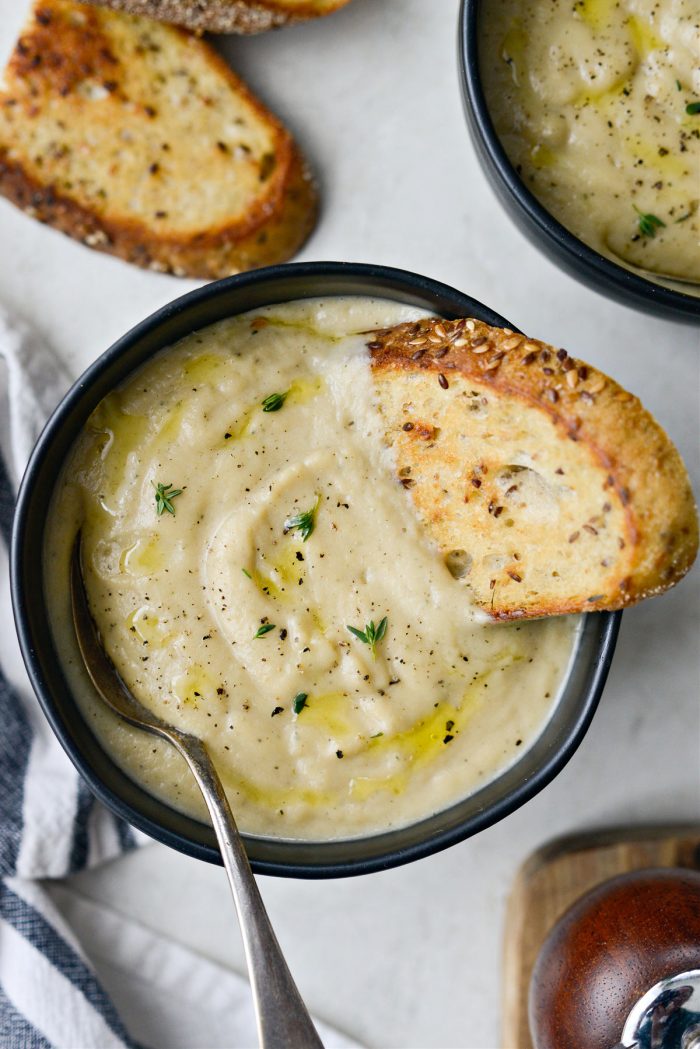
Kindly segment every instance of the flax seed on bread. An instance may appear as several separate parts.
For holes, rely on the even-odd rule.
[[[130,13],[181,25],[192,30],[226,33],[252,34],[311,19],[328,14],[347,4],[350,0],[89,0],[92,2]]]
[[[27,213],[94,247],[154,270],[211,279],[289,258],[305,240],[315,221],[317,195],[307,167],[288,131],[268,112],[209,45],[178,28],[66,0],[38,0],[7,67],[0,102],[0,192]]]
[[[673,586],[691,567],[699,544],[697,514],[685,466],[673,444],[638,399],[602,373],[559,350],[506,329],[495,329],[473,318],[453,321],[428,319],[372,333],[369,344],[374,382],[401,481],[450,568],[481,608],[498,620],[624,608]]]

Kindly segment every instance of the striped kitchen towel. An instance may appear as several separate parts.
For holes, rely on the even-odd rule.
[[[0,922],[0,1046],[4,1049],[30,1049],[60,1045],[69,1049],[135,1046],[76,940],[36,880],[59,877],[115,856],[134,845],[132,830],[97,803],[62,750],[42,714],[26,678],[13,629],[9,590],[8,555],[15,491],[37,434],[53,407],[70,382],[59,363],[28,327],[14,322],[0,308],[0,617],[6,628],[0,632]]]

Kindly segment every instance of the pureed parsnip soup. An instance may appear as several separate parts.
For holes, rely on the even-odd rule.
[[[488,107],[503,146],[522,179],[549,212],[586,244],[609,257],[656,275],[691,282],[684,291],[700,290],[700,10],[697,0],[491,0],[483,5],[481,66]]]
[[[54,496],[46,555],[51,586],[48,599],[60,651],[69,656],[76,694],[102,744],[132,777],[175,807],[201,817],[204,810],[197,788],[173,748],[120,722],[85,688],[71,627],[68,603],[68,564],[76,532],[82,528],[84,572],[91,608],[109,654],[132,691],[161,717],[205,740],[242,828],[249,833],[311,839],[352,837],[408,823],[456,801],[512,763],[537,736],[552,710],[574,649],[577,622],[570,617],[519,625],[494,625],[472,610],[463,581],[454,578],[419,524],[387,449],[369,367],[366,330],[415,318],[419,311],[386,301],[340,298],[273,306],[216,324],[184,339],[146,364],[98,406],[72,451]]]

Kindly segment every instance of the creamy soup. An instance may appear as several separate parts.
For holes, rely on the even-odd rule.
[[[484,6],[482,69],[489,109],[506,152],[529,188],[559,221],[584,242],[605,255],[658,277],[688,281],[687,292],[700,282],[700,26],[698,0],[490,0]]]
[[[576,621],[570,618],[515,625],[493,625],[471,608],[464,582],[454,578],[419,524],[386,445],[371,378],[366,330],[419,317],[418,311],[383,300],[335,299],[274,306],[216,324],[159,353],[99,405],[74,448],[55,492],[47,551],[51,618],[84,712],[105,748],[134,779],[177,808],[203,818],[203,804],[182,760],[171,747],[118,721],[87,688],[71,632],[67,581],[70,550],[80,528],[89,602],[106,647],[133,693],[161,717],[206,741],[241,826],[247,833],[313,839],[355,836],[408,823],[461,798],[511,764],[537,736],[551,712],[575,646]]]

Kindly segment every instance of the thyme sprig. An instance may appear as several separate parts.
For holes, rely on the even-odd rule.
[[[155,498],[157,514],[161,516],[165,510],[170,514],[175,515],[175,509],[172,504],[173,499],[182,494],[183,489],[176,489],[169,483],[165,484],[152,482],[155,492]]]
[[[262,410],[267,413],[279,411],[283,406],[290,391],[288,390],[283,393],[273,393],[264,398],[261,404]]]
[[[347,624],[347,629],[359,640],[363,643],[369,646],[373,658],[376,658],[376,646],[385,636],[389,618],[385,616],[376,626],[372,619],[366,625],[364,631]]]
[[[287,518],[284,523],[284,535],[295,529],[299,531],[302,541],[306,542],[314,530],[316,513],[320,503],[320,496],[319,494],[313,507],[306,511],[294,515]]]
[[[655,215],[651,213],[644,213],[633,204],[634,209],[637,213],[638,217],[638,225],[640,233],[645,237],[654,238],[658,230],[665,227],[666,223]]]
[[[275,624],[269,623],[265,623],[260,626],[253,637],[254,640],[260,638],[264,636],[271,631],[275,629]]]
[[[700,101],[694,101],[686,105],[686,115],[695,115],[700,114]]]
[[[300,692],[295,697],[292,704],[294,714],[299,714],[306,705],[308,697],[308,693]]]

